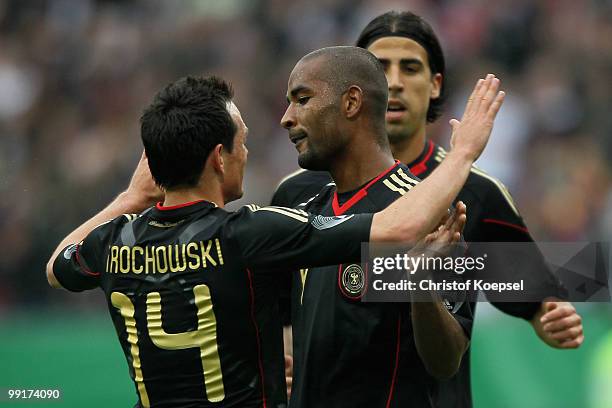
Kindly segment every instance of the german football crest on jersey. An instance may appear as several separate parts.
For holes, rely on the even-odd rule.
[[[338,281],[339,287],[344,296],[353,299],[360,299],[365,292],[366,275],[361,265],[357,264],[352,264],[345,266],[341,265],[339,266],[338,277]]]

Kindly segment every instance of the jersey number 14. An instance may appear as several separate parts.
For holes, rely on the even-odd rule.
[[[159,348],[169,350],[177,350],[191,348],[199,348],[202,365],[206,394],[210,402],[218,402],[223,400],[225,396],[216,336],[216,319],[213,309],[209,287],[203,284],[193,288],[197,309],[198,329],[179,333],[166,333],[162,326],[161,297],[159,292],[152,292],[147,295],[146,306],[147,326],[151,340]],[[131,354],[135,380],[142,405],[146,408],[150,406],[142,371],[140,359],[134,305],[127,295],[119,292],[111,292],[111,302],[120,312],[124,320],[128,338],[128,342],[131,346]]]

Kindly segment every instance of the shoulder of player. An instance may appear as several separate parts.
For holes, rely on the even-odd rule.
[[[118,216],[111,220],[105,222],[97,226],[95,230],[105,231],[116,228],[121,228],[125,225],[144,220],[148,220],[147,216],[154,207],[150,207],[139,214],[135,213],[130,213],[122,214]]]
[[[331,183],[333,186],[333,182],[328,172],[318,171],[301,170],[286,177],[281,182],[274,193],[271,202],[272,205],[276,205],[299,208],[304,208],[321,190],[326,188]]]
[[[326,183],[330,181],[330,177],[327,172],[306,170],[304,169],[299,169],[294,172],[289,174],[280,180],[277,186],[275,191],[284,190],[288,190],[300,186],[304,185],[308,185],[312,183],[317,181]]]
[[[105,230],[114,228],[115,227],[124,225],[124,224],[132,222],[138,218],[140,214],[122,214],[112,219],[104,222],[96,226],[92,232],[100,231],[101,232]]]
[[[502,195],[506,194],[509,196],[508,190],[502,182],[493,176],[490,175],[475,165],[473,165],[464,186],[464,189],[468,189],[483,200],[491,196]],[[434,155],[434,159],[439,163],[443,161],[447,154],[447,151],[442,146],[435,144]]]
[[[286,230],[288,224],[293,224],[302,225],[309,221],[308,214],[301,210],[297,210],[292,208],[273,206],[261,206],[254,204],[248,204],[243,206],[235,211],[226,211],[226,215],[223,219],[220,232],[222,237],[241,248],[248,243],[253,244],[263,239],[268,239],[272,236],[277,236],[279,231]]]
[[[96,246],[113,238],[122,227],[127,223],[131,222],[137,218],[138,218],[138,214],[123,214],[102,223],[93,228],[81,243],[82,246],[85,243]]]
[[[419,183],[420,179],[410,172],[409,168],[402,163],[384,175],[375,183],[383,188],[383,186],[392,191],[403,195],[413,187]]]
[[[308,212],[312,212],[317,213],[321,208],[323,206],[332,201],[336,190],[336,185],[333,181],[326,184],[321,188],[319,192],[302,203],[295,207],[296,208],[304,210]]]
[[[279,215],[287,217],[303,222],[308,222],[308,213],[302,209],[298,209],[286,207],[276,206],[261,206],[254,204],[245,205],[235,213],[238,217],[243,216],[249,216],[253,214],[257,213],[262,216],[273,214]]]
[[[520,217],[520,214],[509,191],[501,181],[476,166],[472,166],[470,173],[459,195],[460,198],[468,198],[473,197],[483,209],[485,213],[499,213],[500,211]],[[439,163],[444,159],[447,153],[441,146],[435,145],[433,159]]]
[[[494,206],[507,205],[518,216],[519,212],[510,193],[505,185],[498,179],[490,175],[476,166],[473,166],[466,182],[464,189],[469,191],[473,194],[484,204]]]

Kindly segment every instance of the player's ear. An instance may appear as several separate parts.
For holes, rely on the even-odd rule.
[[[433,75],[431,79],[432,85],[430,96],[431,99],[436,99],[440,97],[443,79],[442,74],[438,73],[437,73]]]
[[[221,144],[217,144],[213,149],[209,156],[209,159],[213,168],[215,172],[223,174],[225,172],[224,163],[224,159],[223,155],[225,152],[225,147]]]
[[[355,85],[351,85],[347,91],[344,94],[342,98],[342,104],[346,117],[350,120],[354,119],[358,115],[362,108],[363,102],[363,91],[359,86]]]

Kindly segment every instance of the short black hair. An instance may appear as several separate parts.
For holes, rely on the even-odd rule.
[[[374,55],[365,49],[352,46],[334,46],[316,50],[303,57],[302,61],[318,58],[323,62],[319,68],[318,74],[320,79],[326,82],[340,95],[347,91],[352,84],[360,87],[364,93],[364,102],[374,119],[379,119],[384,126],[384,119],[387,108],[388,98],[388,88],[383,66]]]
[[[167,190],[183,187],[194,187],[198,183],[208,157],[216,145],[221,144],[231,153],[237,128],[228,110],[227,104],[232,101],[233,91],[229,84],[217,77],[194,77],[188,76],[171,83],[155,95],[153,102],[146,108],[141,118],[141,136],[153,178],[158,185]]]
[[[361,32],[355,46],[367,49],[373,42],[381,38],[394,36],[401,37],[405,37],[413,40],[422,46],[427,52],[430,70],[432,74],[440,73],[443,77],[442,84],[439,97],[431,100],[427,114],[427,122],[433,122],[442,114],[442,107],[446,98],[444,75],[445,77],[445,59],[438,39],[431,26],[419,16],[410,12],[403,12],[391,11],[375,17]]]

